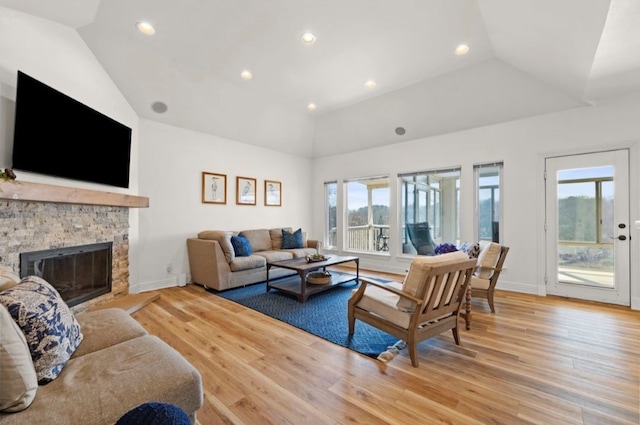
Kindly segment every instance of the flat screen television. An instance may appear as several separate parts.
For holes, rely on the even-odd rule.
[[[13,169],[46,175],[127,188],[129,187],[131,139],[131,128],[124,125],[24,73],[18,70],[12,164]]]

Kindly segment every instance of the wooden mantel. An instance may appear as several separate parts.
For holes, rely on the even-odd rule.
[[[149,198],[138,196],[93,190],[29,182],[15,180],[3,181],[0,180],[0,199],[5,200],[43,202],[77,204],[111,206],[134,208],[145,208],[149,207]]]

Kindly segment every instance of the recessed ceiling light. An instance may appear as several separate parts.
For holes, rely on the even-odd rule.
[[[151,35],[155,34],[155,30],[151,24],[147,22],[141,21],[140,21],[136,23],[136,25],[137,29],[142,33],[147,35]]]
[[[460,44],[462,45],[457,46],[455,50],[455,54],[458,55],[463,55],[469,52],[469,46],[465,44]]]
[[[302,34],[301,39],[303,43],[308,44],[312,44],[316,41],[316,37],[313,33],[307,32],[306,32]]]
[[[307,109],[311,111],[317,110],[315,109],[317,108],[316,104],[312,103],[310,103],[307,105]]]
[[[375,87],[376,87],[376,82],[372,80],[369,80],[364,83],[366,84],[364,84],[367,89],[371,89]]]
[[[250,71],[246,70],[243,70],[240,75],[242,79],[247,80],[251,80],[253,77],[252,73]]]

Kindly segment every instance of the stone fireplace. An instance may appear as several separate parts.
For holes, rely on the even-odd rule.
[[[99,304],[106,303],[129,293],[129,214],[131,208],[148,208],[149,198],[139,196],[20,181],[0,181],[0,236],[3,240],[0,244],[0,265],[11,267],[15,273],[20,274],[20,253],[93,244],[112,243],[111,276],[111,291],[74,305],[71,310],[78,312]]]
[[[23,276],[20,269],[20,255],[29,252],[60,249],[91,244],[108,243],[112,245],[111,272],[111,287],[109,291],[75,305],[73,310],[80,311],[94,305],[104,303],[128,293],[129,281],[128,240],[129,218],[129,209],[125,207],[65,204],[45,202],[30,202],[9,201],[0,203],[0,235],[3,239],[0,249],[0,264],[12,267],[15,272]]]

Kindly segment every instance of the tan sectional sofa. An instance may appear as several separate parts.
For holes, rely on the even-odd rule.
[[[196,424],[196,411],[203,405],[203,392],[201,374],[179,352],[157,337],[150,334],[124,310],[119,308],[108,308],[74,314],[82,336],[82,340],[66,363],[57,377],[46,384],[39,385],[29,346],[21,329],[15,321],[6,306],[0,302],[0,425],[22,424],[112,425],[127,412],[142,404],[150,402],[166,403],[180,408],[189,416],[191,423]],[[17,285],[14,281],[6,285],[0,275],[0,287],[3,291]],[[56,314],[70,314],[61,306]]]
[[[236,231],[209,230],[198,233],[197,237],[187,239],[187,245],[191,277],[191,282],[220,291],[232,288],[265,281],[266,277],[266,263],[301,257],[318,253],[321,248],[321,242],[317,240],[307,240],[306,233],[302,231],[302,244],[301,248],[282,249],[282,229],[292,233],[292,228],[255,229]],[[253,253],[248,256],[236,256],[230,238],[243,234],[250,242]],[[295,271],[273,267],[270,271],[270,278],[276,278],[295,274]]]

